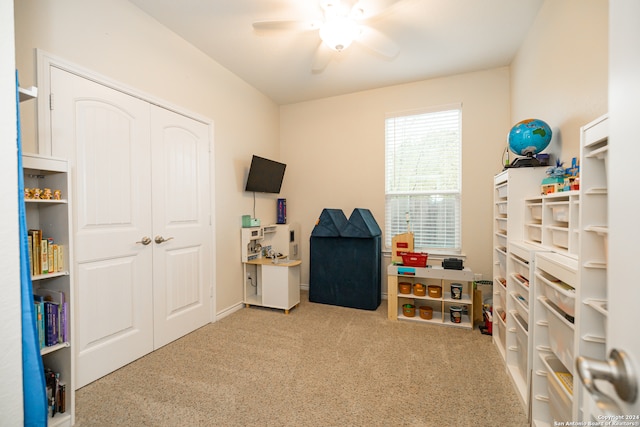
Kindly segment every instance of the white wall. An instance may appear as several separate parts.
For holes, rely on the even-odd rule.
[[[512,84],[511,89],[511,112],[512,124],[527,118],[540,118],[549,124],[554,134],[551,144],[547,150],[569,165],[572,157],[579,157],[579,127],[607,112],[608,74],[608,0],[545,0],[526,40],[521,47],[511,67]]]
[[[23,421],[22,378],[22,356],[20,294],[20,271],[18,225],[18,207],[17,180],[15,82],[13,2],[9,0],[0,0],[0,173],[2,177],[2,184],[0,188],[0,199],[3,205],[0,211],[0,269],[2,276],[0,283],[0,322],[2,326],[0,334],[3,347],[0,356],[0,411],[3,426],[21,426]]]
[[[17,66],[21,73],[23,85],[36,85],[35,47],[58,57],[186,110],[211,119],[214,123],[215,201],[217,313],[242,302],[242,269],[239,260],[241,215],[253,211],[253,198],[242,190],[252,153],[278,159],[278,107],[268,98],[149,17],[126,0],[21,0],[15,2],[16,50]],[[37,151],[33,113],[25,116],[25,151]],[[271,221],[275,221],[275,203],[268,199],[257,198],[258,208],[273,213]]]
[[[463,163],[462,232],[463,251],[469,257],[466,266],[490,279],[491,272],[492,214],[491,208],[493,175],[501,170],[501,156],[509,126],[509,70],[505,68],[495,69],[367,91],[314,101],[281,106],[281,159],[288,164],[281,196],[287,198],[288,219],[301,223],[303,266],[302,282],[308,284],[309,272],[309,240],[310,234],[323,208],[342,208],[348,218],[354,208],[366,208],[371,210],[380,227],[384,230],[384,146],[384,125],[385,113],[416,109],[454,103],[462,103]]]

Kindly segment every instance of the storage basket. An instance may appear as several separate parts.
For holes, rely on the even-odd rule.
[[[426,294],[427,286],[421,283],[415,283],[414,286],[413,292],[415,296],[425,296]]]
[[[429,285],[428,288],[429,297],[434,298],[441,298],[442,296],[442,287],[440,286],[433,285]]]
[[[421,267],[426,267],[428,257],[427,253],[403,252],[401,252],[402,260],[404,266]]]
[[[400,282],[399,285],[399,292],[402,294],[410,294],[411,292],[411,283],[409,282]]]
[[[429,306],[420,306],[419,309],[419,314],[422,319],[428,320],[432,319],[433,313],[433,308]]]
[[[414,317],[415,315],[415,306],[412,304],[405,304],[402,306],[403,314],[404,316],[409,317]]]

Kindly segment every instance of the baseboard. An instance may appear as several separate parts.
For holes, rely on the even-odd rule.
[[[228,316],[240,310],[244,307],[244,303],[240,302],[217,313],[216,314],[216,321]]]

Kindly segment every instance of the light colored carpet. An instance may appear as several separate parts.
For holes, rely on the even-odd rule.
[[[448,327],[387,320],[385,300],[376,312],[307,302],[308,294],[303,292],[301,305],[286,315],[282,311],[253,307],[241,310],[213,324],[208,325],[76,391],[76,426],[354,426],[527,426],[526,416],[490,338],[478,332]]]

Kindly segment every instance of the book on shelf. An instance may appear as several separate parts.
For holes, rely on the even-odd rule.
[[[38,229],[31,229],[27,232],[32,238],[32,256],[33,260],[32,269],[32,275],[36,275],[40,274],[41,270],[41,248],[40,250],[42,235],[42,231]]]
[[[59,343],[58,317],[59,309],[59,305],[51,301],[44,301],[45,313],[45,320],[46,318],[45,327],[45,342],[46,346],[51,346],[55,345]]]
[[[47,238],[48,258],[47,265],[48,263],[48,272],[52,273],[53,272],[57,272],[57,271],[54,267],[53,256],[54,258],[54,243],[53,238],[48,237],[50,238]]]
[[[32,276],[33,274],[34,269],[33,258],[33,236],[29,233],[27,237],[28,241],[28,252],[29,266],[31,273]]]
[[[48,411],[49,417],[54,417],[58,413],[62,413],[66,412],[66,384],[60,380],[60,372],[55,372],[49,368],[45,368],[44,376],[45,376],[47,400],[48,404]]]
[[[48,260],[49,260],[48,251],[48,239],[44,238],[41,241],[41,263],[40,274],[44,274],[49,273]]]
[[[44,330],[45,332],[44,313],[44,297],[40,295],[34,295],[34,306],[36,321],[37,330],[38,334],[39,348],[41,349],[45,347]]]

